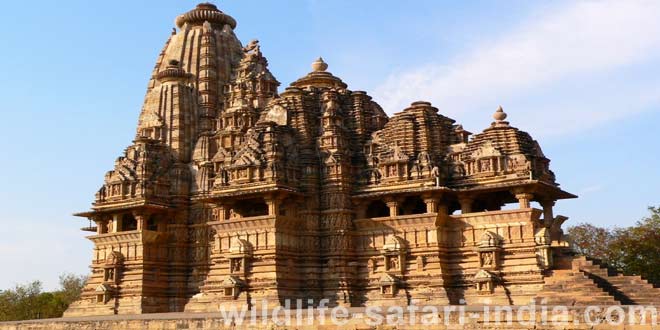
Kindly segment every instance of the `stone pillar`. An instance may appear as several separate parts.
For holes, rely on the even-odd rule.
[[[426,212],[429,213],[437,213],[438,211],[438,198],[436,197],[426,197],[425,196],[424,201],[426,205]]]
[[[525,209],[530,208],[530,203],[533,197],[533,194],[529,193],[516,193],[515,197],[518,199],[519,203],[520,209]]]
[[[221,203],[216,203],[216,216],[218,221],[224,221],[228,219],[229,217],[228,215],[230,207],[229,205]]]
[[[119,215],[114,214],[113,217],[112,224],[113,222],[112,228],[112,232],[114,233],[121,232],[123,229],[123,224],[122,217]]]
[[[542,200],[540,204],[543,208],[544,219],[544,223],[545,227],[550,227],[554,219],[553,208],[555,204],[555,200],[544,199],[546,200]]]
[[[398,210],[398,200],[392,199],[388,200],[387,199],[386,203],[389,208],[390,217],[395,217],[399,215]]]
[[[268,206],[268,215],[271,216],[276,216],[279,214],[280,204],[282,200],[283,199],[278,196],[269,196],[265,198],[266,203]]]
[[[105,234],[108,232],[107,228],[108,222],[107,218],[106,220],[94,220],[97,226],[97,235],[100,235]]]
[[[467,196],[463,196],[459,197],[459,202],[461,206],[461,214],[465,214],[473,212],[472,211],[472,205],[474,201],[473,197]]]
[[[136,220],[137,226],[137,230],[139,231],[146,230],[146,220],[147,218],[143,213],[133,212],[133,215]]]

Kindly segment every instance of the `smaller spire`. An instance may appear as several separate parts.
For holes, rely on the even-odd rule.
[[[328,66],[328,64],[324,62],[323,58],[321,57],[319,57],[316,61],[312,63],[312,68],[314,72],[323,72],[327,70]]]

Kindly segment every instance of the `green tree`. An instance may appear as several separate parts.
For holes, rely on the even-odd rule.
[[[78,276],[70,274],[65,274],[60,277],[60,290],[52,292],[42,292],[42,285],[38,280],[24,285],[18,285],[11,290],[0,291],[0,321],[36,319],[61,317],[63,313],[70,304],[79,298],[86,280],[86,276]]]
[[[609,256],[611,252],[609,246],[614,238],[610,229],[598,227],[588,223],[581,223],[568,229],[568,234],[573,245],[574,250],[579,254],[588,256],[602,260],[609,260]]]
[[[630,274],[641,275],[653,283],[660,284],[660,208],[656,207],[649,207],[651,215],[637,222],[635,226],[621,229],[619,228],[613,230],[613,235],[617,238],[609,245],[612,252],[610,259],[610,263],[615,267],[622,269],[626,273]]]
[[[649,207],[650,215],[639,221],[634,226],[623,228],[603,228],[584,223],[568,228],[568,233],[572,240],[573,246],[577,253],[599,259],[611,266],[620,270],[625,274],[632,275],[641,275],[652,283],[660,284],[660,207]]]
[[[0,292],[0,318],[3,320],[20,320],[37,318],[40,300],[39,297],[41,294],[42,287],[41,282],[35,281],[24,285],[18,285],[13,289]]]
[[[72,274],[62,274],[59,279],[61,288],[59,292],[67,306],[78,299],[87,280],[87,276],[80,276]]]

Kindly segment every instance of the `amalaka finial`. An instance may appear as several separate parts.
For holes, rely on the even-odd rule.
[[[167,66],[163,69],[158,72],[156,78],[161,81],[181,79],[186,79],[190,77],[181,66],[181,62],[175,59],[170,59]]]
[[[494,112],[493,117],[497,122],[501,122],[504,121],[507,117],[507,115],[503,110],[502,106],[499,106],[495,113]]]
[[[323,58],[321,57],[319,57],[316,61],[312,63],[312,67],[313,71],[318,72],[322,72],[327,70],[328,66],[328,64],[324,62]]]
[[[198,26],[203,24],[208,21],[209,23],[221,28],[225,25],[229,25],[233,30],[236,26],[236,22],[233,18],[219,10],[216,6],[207,2],[198,4],[195,8],[179,16],[175,20],[176,27],[183,28],[184,24],[196,25]]]

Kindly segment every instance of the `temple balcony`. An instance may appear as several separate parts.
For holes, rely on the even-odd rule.
[[[357,231],[363,231],[384,230],[398,228],[418,228],[430,226],[435,226],[438,218],[438,213],[424,213],[422,214],[416,214],[396,216],[392,217],[388,216],[368,218],[361,218],[354,221]]]
[[[134,230],[117,232],[113,232],[88,236],[87,238],[96,244],[128,243],[148,244],[158,242],[159,239],[162,239],[165,233],[157,231],[144,229],[146,230]]]
[[[511,243],[528,243],[533,245],[535,241],[534,237],[536,230],[542,226],[543,222],[541,218],[543,210],[532,208],[478,212],[456,215],[450,215],[445,224],[445,229],[448,233],[446,243],[450,246],[460,247],[461,246],[474,246],[478,245],[481,238],[486,232],[491,232],[499,236],[504,244]]]
[[[162,252],[149,246],[154,246],[163,241],[167,234],[162,232],[147,230],[133,230],[129,231],[114,232],[90,236],[86,237],[94,243],[95,249],[94,264],[105,262],[107,256],[114,251],[122,254],[127,261],[134,260],[142,260],[146,257],[153,261],[166,260],[166,255],[158,255]]]
[[[297,250],[300,242],[298,237],[299,235],[298,231],[301,227],[301,219],[294,217],[279,215],[264,215],[260,216],[245,217],[228,219],[211,222],[209,224],[216,232],[212,258],[222,258],[230,249],[232,244],[238,240],[245,240],[251,244],[251,248],[255,250],[270,251],[274,249],[283,250]]]
[[[491,232],[500,237],[503,244],[535,245],[535,233],[544,226],[541,217],[543,210],[532,208],[478,212],[454,215],[440,215],[443,213],[427,212],[414,214],[357,218],[354,222],[357,234],[362,237],[359,244],[361,249],[379,249],[378,243],[383,243],[388,235],[395,234],[405,239],[412,248],[420,248],[441,245],[445,247],[477,247],[484,233]]]
[[[278,217],[274,215],[262,215],[258,216],[237,217],[221,220],[208,223],[217,231],[220,232],[230,232],[244,230],[250,230],[262,228],[274,228],[276,222]]]

